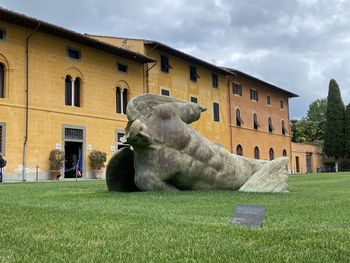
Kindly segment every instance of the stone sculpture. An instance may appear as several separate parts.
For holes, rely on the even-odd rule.
[[[198,104],[187,102],[164,96],[149,94],[144,94],[134,98],[128,103],[127,110],[128,123],[125,131],[124,142],[130,144],[132,148],[124,148],[117,152],[107,165],[107,186],[110,191],[165,191],[211,189],[223,189],[238,190],[246,192],[287,192],[287,170],[288,158],[282,157],[271,161],[255,160],[232,154],[222,147],[211,142],[192,128],[189,124],[199,119],[202,112],[207,110]]]

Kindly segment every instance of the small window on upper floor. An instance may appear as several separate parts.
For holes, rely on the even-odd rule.
[[[233,85],[233,94],[240,96],[242,96],[242,86],[239,84],[235,83],[231,84]]]
[[[118,62],[117,64],[117,68],[119,72],[126,73],[128,73],[128,65],[121,63]]]
[[[80,107],[81,95],[81,82],[80,78],[75,78],[74,80],[71,76],[67,75],[65,79],[65,105],[70,106]]]
[[[194,82],[196,82],[198,78],[200,78],[197,72],[197,70],[195,66],[190,66],[190,80]]]
[[[213,105],[213,117],[215,122],[219,122],[220,120],[219,104],[219,103],[214,102]]]
[[[81,59],[81,51],[79,49],[73,48],[68,47],[67,50],[67,55],[70,59],[79,60]]]
[[[165,89],[161,89],[161,95],[166,96],[170,96],[170,91]]]
[[[1,41],[5,40],[6,36],[6,30],[2,28],[0,28],[0,41]]]
[[[284,120],[282,120],[281,123],[281,130],[283,135],[285,135],[287,132],[287,128],[286,128]]]
[[[116,113],[126,114],[126,110],[128,101],[128,89],[124,88],[117,87],[116,90]]]
[[[212,87],[214,88],[218,88],[218,75],[214,73],[212,73]]]
[[[165,56],[166,55],[161,55],[161,71],[165,73],[169,73],[169,69],[172,69],[171,65],[169,63],[169,57]]]
[[[4,64],[0,63],[0,98],[4,98],[5,96],[5,68]]]
[[[191,97],[190,100],[192,103],[198,103],[198,99],[195,97]]]
[[[271,97],[272,96],[268,95],[266,97],[266,104],[269,106],[271,106]]]
[[[284,109],[284,100],[282,99],[280,99],[280,109]]]
[[[254,89],[250,89],[250,96],[251,100],[256,101],[258,101],[258,91]]]
[[[240,110],[238,107],[236,110],[236,126],[241,127],[243,123],[243,121],[241,117]]]
[[[253,115],[253,127],[256,131],[260,126],[260,125],[258,121],[257,115],[255,112]]]

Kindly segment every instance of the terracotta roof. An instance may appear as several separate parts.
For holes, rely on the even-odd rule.
[[[97,49],[115,55],[143,63],[155,62],[155,60],[142,54],[124,49],[89,37],[84,35],[44,21],[34,18],[0,7],[0,21],[1,21],[21,26],[34,30],[37,29],[37,31],[61,38],[83,45]]]
[[[263,80],[257,78],[253,76],[238,70],[237,69],[224,67],[224,69],[236,74],[239,77],[241,77],[255,82],[259,84],[270,88],[278,91],[285,94],[289,97],[291,98],[294,97],[299,97],[298,95],[287,90],[281,88],[273,84]]]

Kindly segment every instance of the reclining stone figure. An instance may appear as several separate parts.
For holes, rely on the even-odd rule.
[[[232,154],[222,147],[211,142],[192,128],[189,124],[199,119],[202,112],[207,110],[198,104],[182,101],[169,97],[151,94],[144,94],[134,98],[128,103],[127,110],[128,123],[125,131],[124,142],[130,144],[132,148],[124,148],[117,152],[107,165],[107,186],[110,191],[165,191],[211,189],[223,189],[238,190],[248,192],[286,192],[288,176],[286,167],[289,161],[285,156],[272,161],[256,160]]]

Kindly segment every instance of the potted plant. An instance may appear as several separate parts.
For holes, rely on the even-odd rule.
[[[95,150],[91,151],[88,157],[89,159],[90,165],[92,169],[92,173],[95,178],[97,179],[101,179],[103,175],[103,171],[102,168],[106,166],[104,164],[106,161],[106,157],[107,157],[106,153],[101,151],[100,151]]]
[[[62,150],[56,149],[54,149],[50,152],[49,157],[49,164],[51,175],[53,180],[58,180],[61,174],[65,159],[64,153]]]

